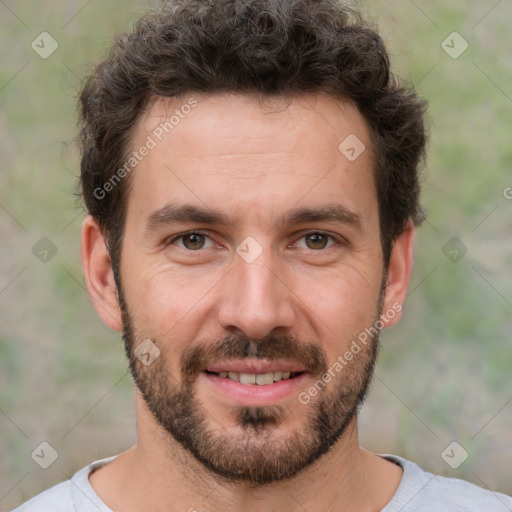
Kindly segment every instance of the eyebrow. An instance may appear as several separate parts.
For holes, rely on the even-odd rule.
[[[194,223],[212,225],[231,226],[233,223],[229,216],[217,211],[191,204],[169,204],[152,213],[148,218],[145,227],[145,232],[150,232],[169,225],[184,223]],[[294,225],[313,222],[336,222],[355,227],[361,227],[361,217],[344,206],[339,204],[330,204],[317,208],[294,208],[275,220],[277,226]]]

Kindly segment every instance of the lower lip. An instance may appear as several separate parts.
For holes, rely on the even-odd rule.
[[[217,393],[227,397],[239,405],[256,406],[274,405],[287,398],[294,395],[297,396],[308,378],[308,373],[303,373],[293,378],[279,381],[266,385],[249,384],[249,385],[234,381],[228,378],[223,378],[211,373],[201,372],[199,379],[202,381]]]

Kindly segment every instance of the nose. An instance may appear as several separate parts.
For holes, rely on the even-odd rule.
[[[292,299],[294,295],[286,281],[285,276],[279,273],[279,266],[273,261],[270,249],[265,251],[254,261],[250,264],[236,254],[235,258],[234,267],[225,278],[221,297],[219,301],[217,319],[222,328],[236,335],[244,334],[248,337],[259,339],[271,334],[283,334],[295,324],[295,316]]]

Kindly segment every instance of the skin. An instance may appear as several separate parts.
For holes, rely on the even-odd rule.
[[[379,233],[378,204],[372,166],[371,141],[367,125],[354,105],[313,93],[275,103],[272,113],[251,97],[218,94],[205,96],[194,95],[199,104],[132,171],[121,266],[123,290],[139,338],[163,339],[162,353],[171,379],[179,381],[179,359],[190,343],[242,333],[256,339],[272,334],[293,335],[323,348],[329,366],[348,349],[355,336],[373,324],[384,271]],[[293,478],[260,486],[225,481],[210,472],[161,429],[140,394],[136,390],[137,445],[89,476],[92,485],[102,500],[114,510],[219,511],[380,510],[392,499],[403,473],[399,467],[359,446],[356,416],[330,451]],[[111,264],[102,233],[95,220],[89,216],[82,222],[82,267],[90,295],[100,318],[112,329],[122,331],[122,321]],[[383,313],[404,302],[412,268],[414,229],[411,222],[394,244],[383,299]],[[220,211],[232,218],[232,226],[205,226],[195,223],[163,226],[153,231],[144,230],[149,215],[168,204],[188,203]],[[217,433],[229,428],[235,443],[245,434],[235,423],[228,397],[218,395],[198,378],[195,387],[210,426]],[[277,225],[275,219],[296,206],[315,208],[334,203],[342,205],[361,218],[358,225],[329,221],[317,221],[299,225]],[[133,138],[133,149],[139,148],[159,123],[167,120],[182,103],[175,98],[153,102],[138,122]],[[296,395],[282,399],[289,416],[274,431],[275,439],[284,441],[302,428],[312,404],[300,404]],[[185,248],[183,239],[166,246],[163,241],[191,229],[209,234],[204,247],[196,253]],[[355,134],[368,148],[352,163],[338,149],[338,145],[350,134]],[[250,265],[235,250],[248,235],[255,239],[263,251]],[[334,236],[323,250],[309,248],[306,233],[322,232]],[[399,312],[391,319],[382,318],[385,329],[399,321]],[[316,380],[309,375],[300,391],[306,391]],[[326,386],[329,391],[335,386],[335,378]]]

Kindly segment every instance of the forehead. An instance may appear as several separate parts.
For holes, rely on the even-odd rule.
[[[297,150],[330,151],[338,146],[344,136],[352,134],[368,140],[369,132],[365,121],[354,104],[324,95],[312,94],[290,97],[270,97],[259,99],[252,96],[221,93],[209,95],[193,95],[176,98],[161,98],[153,100],[137,124],[134,139],[142,140],[150,133],[157,143],[170,143],[172,138],[192,139],[201,144],[200,151],[212,155],[228,151],[230,142],[233,149],[239,149],[239,143],[243,142],[245,149],[260,153]],[[219,146],[220,138],[223,144]]]
[[[140,118],[133,136],[131,149],[135,151],[145,145],[151,148],[137,165],[131,176],[132,181],[129,204],[134,203],[138,215],[145,215],[170,203],[194,203],[229,210],[251,204],[253,213],[292,207],[296,203],[342,200],[343,204],[353,210],[358,202],[375,208],[376,195],[373,176],[370,136],[366,122],[354,105],[321,95],[305,95],[293,98],[274,98],[262,102],[250,96],[227,94],[185,96],[180,99],[172,98],[155,100]]]

